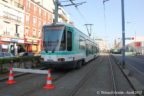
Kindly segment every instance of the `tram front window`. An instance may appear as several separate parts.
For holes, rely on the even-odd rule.
[[[65,34],[64,26],[53,26],[49,27],[51,26],[46,26],[44,29],[44,42],[43,46],[44,44],[44,49],[47,49],[49,51],[64,51],[66,49],[66,45]]]

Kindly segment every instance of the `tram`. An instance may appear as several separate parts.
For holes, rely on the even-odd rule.
[[[73,25],[62,23],[56,23],[51,24],[47,24],[43,26],[43,49],[41,53],[41,63],[45,66],[52,68],[81,68],[83,64],[84,64],[89,61],[97,57],[99,53],[99,47],[97,43],[95,43],[93,39],[91,39],[86,35],[80,31],[75,27]]]

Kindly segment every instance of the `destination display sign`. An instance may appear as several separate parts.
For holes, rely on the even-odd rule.
[[[56,30],[63,29],[65,27],[63,26],[48,26],[44,27],[45,31],[50,30]]]

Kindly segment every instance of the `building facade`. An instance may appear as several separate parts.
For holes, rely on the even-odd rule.
[[[105,40],[99,39],[94,39],[95,42],[98,43],[100,51],[104,51],[107,50],[106,45],[104,41]]]
[[[15,55],[16,55],[21,51],[22,51],[23,48],[22,47],[24,44],[24,13],[23,0],[0,0],[0,41],[2,41],[6,43],[7,43],[7,47],[8,51]]]
[[[70,23],[69,19],[70,17],[68,13],[67,15],[67,12],[61,7],[59,7],[58,16],[59,14],[58,18],[59,16],[58,21],[58,22],[69,23]]]
[[[25,15],[24,24],[24,41],[26,50],[29,52],[39,53],[41,51],[42,47],[42,27],[44,24],[53,23],[53,13],[49,11],[49,10],[45,8],[37,2],[36,2],[33,0],[24,0],[23,3],[25,9],[25,13],[24,17]]]
[[[36,2],[40,5],[47,9],[52,13],[53,13],[53,22],[55,18],[54,17],[55,12],[54,14],[55,10],[55,0],[33,0]],[[58,8],[58,22],[69,23],[70,20],[69,19],[70,17],[68,13],[60,6]]]
[[[8,46],[7,47],[9,52],[14,53],[12,54],[17,55],[21,52],[28,52],[39,53],[42,49],[42,27],[44,24],[53,23],[54,19],[54,12],[55,8],[54,4],[54,0],[0,0],[0,41],[6,42]],[[69,15],[65,12],[63,8],[59,7],[59,22],[62,22],[69,23]]]
[[[137,36],[135,40],[135,38],[130,40],[125,40],[125,44],[126,48],[125,47],[126,54],[130,55],[129,54],[131,55],[132,53],[136,54],[137,53],[143,55],[144,55],[144,37]],[[118,44],[117,43],[117,48],[121,49],[122,51],[122,38]]]

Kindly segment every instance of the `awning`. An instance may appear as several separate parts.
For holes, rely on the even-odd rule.
[[[0,41],[0,44],[7,44],[7,43]]]

